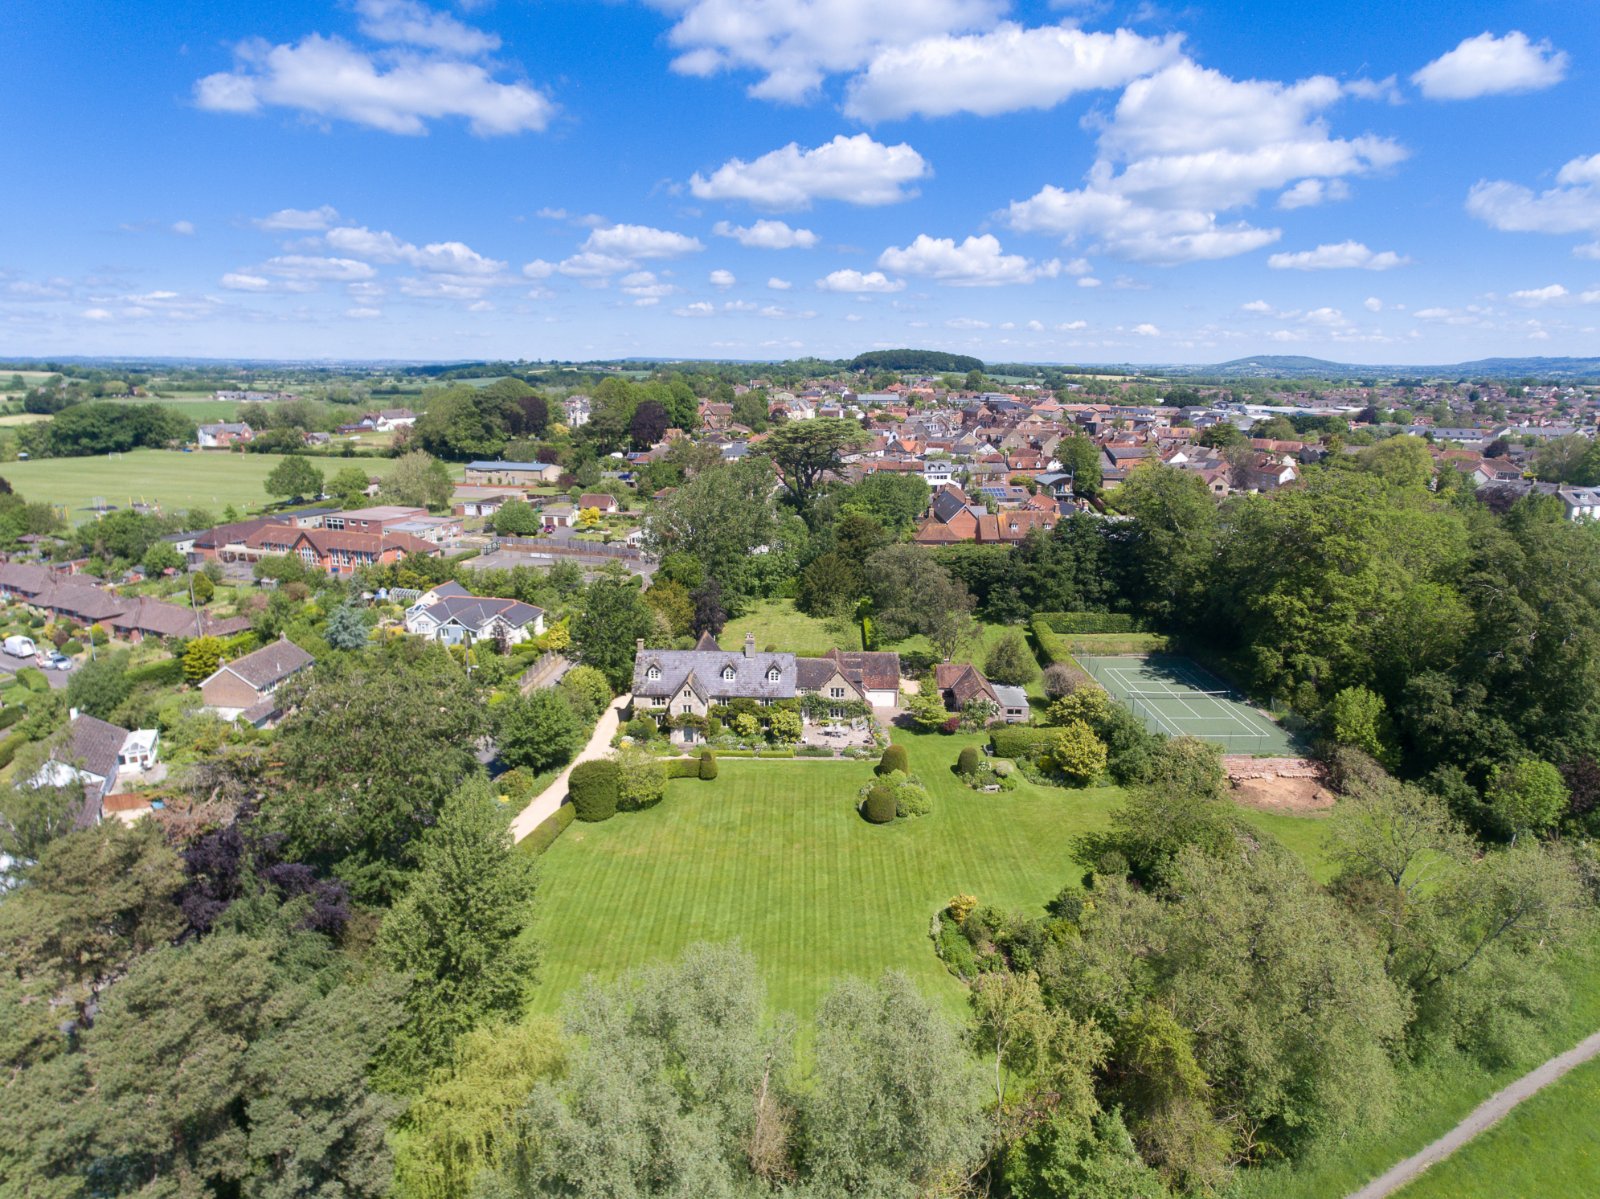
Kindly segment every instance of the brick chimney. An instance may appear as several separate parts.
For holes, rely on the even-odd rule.
[[[753,632],[747,632],[744,641],[744,655],[747,659],[753,657],[755,650],[755,637]]]
[[[645,647],[645,639],[641,637],[636,639],[636,653],[642,653]]]

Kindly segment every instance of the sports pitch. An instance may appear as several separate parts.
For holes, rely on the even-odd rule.
[[[1235,690],[1184,657],[1162,656],[1077,657],[1079,664],[1114,697],[1135,713],[1153,731],[1169,736],[1190,736],[1220,745],[1228,753],[1283,756],[1297,755],[1300,751],[1286,730],[1249,705]]]

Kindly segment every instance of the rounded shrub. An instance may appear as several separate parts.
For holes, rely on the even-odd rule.
[[[861,813],[864,819],[873,824],[885,824],[891,822],[896,818],[897,810],[896,796],[893,788],[880,784],[871,788],[861,805]]]
[[[909,773],[909,763],[907,751],[904,746],[896,744],[889,744],[884,751],[875,772],[880,776],[885,775],[897,770],[903,773]]]
[[[963,777],[969,778],[977,772],[979,763],[979,752],[976,746],[967,746],[960,751],[956,767],[957,773]]]
[[[609,759],[581,763],[575,767],[569,777],[569,792],[577,819],[587,822],[597,822],[609,819],[617,813],[620,773],[617,764]]]
[[[701,781],[711,781],[716,779],[718,774],[718,763],[714,753],[709,748],[701,751],[698,776]]]
[[[63,653],[69,656],[74,656],[83,652],[84,648],[83,644],[79,641],[75,639],[68,639],[60,648]]]

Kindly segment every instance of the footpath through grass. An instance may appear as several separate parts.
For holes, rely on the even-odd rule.
[[[1600,1059],[1578,1067],[1556,1083],[1523,1102],[1504,1119],[1396,1194],[1402,1199],[1501,1199],[1508,1196],[1537,1195],[1545,1199],[1575,1199],[1600,1194],[1600,1124],[1593,1118],[1600,1105]]]
[[[1572,1003],[1547,1033],[1534,1039],[1524,1059],[1494,1072],[1455,1056],[1432,1059],[1420,1068],[1401,1072],[1398,1111],[1387,1125],[1343,1144],[1316,1151],[1292,1168],[1269,1168],[1241,1173],[1237,1199],[1341,1199],[1450,1130],[1485,1098],[1548,1058],[1566,1050],[1600,1027],[1600,936],[1565,958],[1560,968],[1571,990]],[[1583,1129],[1592,1129],[1594,1091],[1571,1090],[1573,1080],[1582,1070],[1600,1088],[1593,1063],[1520,1106],[1512,1116],[1530,1143],[1542,1138],[1549,1154],[1520,1172],[1510,1164],[1511,1148],[1496,1148],[1492,1139],[1505,1125],[1496,1126],[1401,1193],[1405,1199],[1531,1197],[1553,1199],[1600,1194],[1600,1177],[1595,1174],[1594,1142],[1577,1135]],[[1588,1151],[1588,1184],[1572,1190],[1553,1168],[1556,1155]],[[1456,1185],[1426,1190],[1454,1161],[1468,1155]]]
[[[873,978],[889,967],[904,970],[955,1014],[964,1008],[964,991],[935,958],[927,933],[932,916],[957,892],[1006,907],[1038,908],[1082,871],[1071,859],[1073,837],[1101,825],[1120,793],[1112,788],[1072,791],[1022,784],[1011,793],[984,795],[964,787],[950,771],[962,745],[979,743],[980,736],[897,735],[935,801],[931,815],[886,826],[869,826],[854,812],[856,790],[871,776],[871,763],[723,760],[717,781],[674,780],[660,806],[595,825],[573,824],[544,856],[539,913],[534,932],[546,953],[534,1006],[554,1012],[565,993],[589,972],[607,980],[643,962],[673,957],[691,942],[737,939],[755,955],[773,1006],[808,1018],[835,979],[849,974]]]

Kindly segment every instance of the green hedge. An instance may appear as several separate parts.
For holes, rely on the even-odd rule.
[[[28,741],[27,735],[19,732],[11,735],[0,742],[0,769],[10,765],[16,754]]]
[[[563,804],[553,815],[542,822],[523,840],[520,847],[533,854],[542,854],[577,817],[576,807],[571,804]]]
[[[698,766],[698,777],[703,781],[714,781],[718,776],[718,766],[716,756],[710,748],[702,749]]]
[[[25,688],[34,693],[43,693],[49,690],[49,681],[42,671],[32,667],[26,667],[16,671],[16,676]]]
[[[996,757],[1012,759],[1029,759],[1037,755],[1054,737],[1059,729],[1012,725],[1014,726],[997,726],[990,731],[990,743]]]
[[[761,751],[745,750],[717,750],[717,758],[758,758],[762,759],[789,758],[795,758],[795,750],[791,747],[766,749]]]
[[[126,677],[130,684],[136,686],[147,683],[159,685],[178,685],[184,681],[183,662],[176,657],[131,668],[126,672]]]
[[[1139,631],[1138,623],[1132,615],[1119,613],[1077,611],[1079,612],[1045,612],[1035,614],[1034,620],[1042,622],[1053,632],[1063,634],[1131,633]]]
[[[700,775],[700,764],[699,759],[671,759],[666,762],[667,779],[684,779],[691,778],[698,779]]]
[[[1052,629],[1043,615],[1036,615],[1031,622],[1031,628],[1040,656],[1046,666],[1061,663],[1074,664],[1066,640]]]
[[[25,715],[26,709],[19,705],[13,704],[0,710],[0,729],[8,728],[18,722]]]

